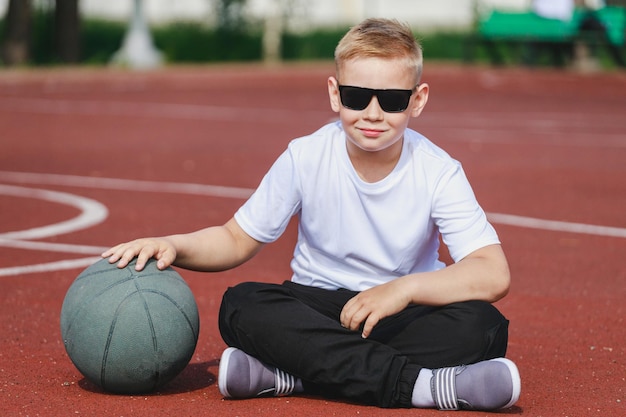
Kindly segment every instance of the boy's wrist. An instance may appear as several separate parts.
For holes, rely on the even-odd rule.
[[[401,277],[396,280],[398,285],[398,293],[403,294],[407,299],[407,304],[419,304],[419,295],[420,293],[419,288],[420,280],[418,274],[410,274]]]

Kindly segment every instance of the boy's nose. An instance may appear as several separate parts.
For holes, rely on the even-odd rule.
[[[383,118],[384,112],[381,107],[376,96],[372,96],[371,100],[367,107],[363,110],[364,112],[364,117],[368,119],[374,120],[378,120]]]

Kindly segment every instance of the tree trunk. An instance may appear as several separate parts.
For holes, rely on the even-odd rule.
[[[25,65],[29,59],[31,16],[31,0],[10,0],[8,6],[5,21],[4,40],[1,47],[1,57],[4,64],[8,66],[19,65]]]
[[[55,45],[58,59],[62,62],[69,63],[75,63],[79,61],[80,55],[80,21],[78,4],[78,0],[56,0],[55,15]]]

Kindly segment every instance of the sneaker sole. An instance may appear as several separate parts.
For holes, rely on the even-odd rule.
[[[518,401],[521,391],[521,380],[519,372],[517,367],[511,360],[504,358],[498,358],[490,360],[500,362],[506,365],[510,372],[513,386],[512,389],[513,391],[511,400],[505,405],[500,408],[501,409],[508,408],[512,406]]]
[[[218,387],[221,394],[226,398],[232,398],[226,387],[227,385],[227,371],[229,363],[230,358],[233,353],[239,349],[232,347],[228,347],[223,353],[220,360],[218,375]]]

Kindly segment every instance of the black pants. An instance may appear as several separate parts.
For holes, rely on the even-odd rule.
[[[243,283],[228,289],[223,298],[219,316],[219,324],[222,337],[227,344],[238,348],[268,364],[274,366],[302,379],[306,392],[331,397],[342,397],[365,404],[371,404],[383,407],[410,407],[411,394],[421,367],[432,368],[472,363],[505,355],[508,336],[508,322],[495,307],[486,302],[472,301],[437,307],[413,305],[393,316],[381,320],[368,339],[363,339],[360,334],[343,328],[339,321],[340,312],[347,301],[358,293],[346,290],[333,291],[286,282],[281,285],[262,283]]]

